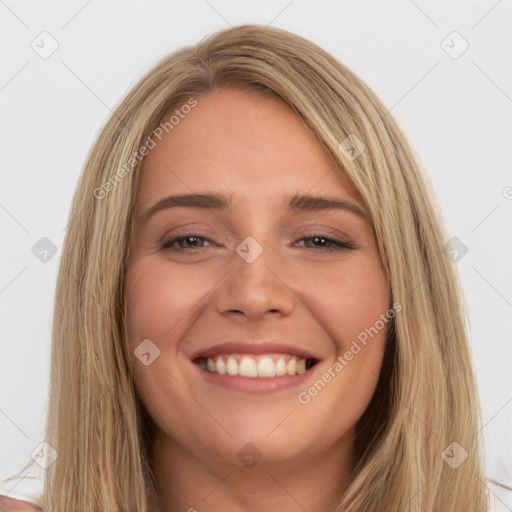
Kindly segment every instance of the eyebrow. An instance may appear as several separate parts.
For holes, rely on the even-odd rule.
[[[159,201],[139,216],[139,220],[144,226],[156,212],[175,207],[182,207],[206,209],[221,210],[225,211],[231,209],[231,199],[223,195],[211,193],[205,193],[203,194],[190,194],[169,196]],[[288,206],[291,210],[298,211],[310,211],[343,210],[353,213],[363,218],[369,218],[368,212],[363,208],[357,204],[340,199],[320,196],[308,195],[295,195],[290,198]]]

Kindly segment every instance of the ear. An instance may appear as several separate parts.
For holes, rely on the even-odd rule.
[[[11,497],[0,495],[0,512],[12,512],[23,511],[27,512],[31,511],[36,512],[42,512],[42,509],[36,504],[25,500],[17,499]]]

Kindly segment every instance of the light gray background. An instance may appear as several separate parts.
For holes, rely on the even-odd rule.
[[[140,77],[162,57],[183,46],[194,44],[210,33],[244,23],[268,24],[298,33],[329,51],[364,79],[396,117],[424,163],[436,191],[449,232],[466,246],[469,251],[457,263],[470,313],[472,345],[483,408],[487,457],[487,475],[512,486],[512,407],[511,364],[512,290],[510,266],[512,249],[512,67],[512,0],[468,2],[396,1],[318,2],[297,0],[241,2],[215,0],[122,2],[105,1],[27,2],[0,0],[0,33],[2,53],[0,70],[1,146],[0,235],[2,244],[0,274],[1,345],[0,370],[0,479],[20,470],[43,438],[50,345],[50,332],[55,282],[71,199],[87,152],[112,110]],[[40,480],[24,479],[0,483],[0,493],[29,494],[40,485]],[[57,254],[44,263],[31,250],[42,237],[47,237],[57,246]],[[51,42],[42,32],[46,31],[59,43],[56,52],[44,59],[31,46],[48,49]],[[448,34],[458,31],[470,47],[455,59],[462,43]]]

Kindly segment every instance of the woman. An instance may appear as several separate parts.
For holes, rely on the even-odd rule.
[[[453,264],[445,254],[446,232],[432,190],[396,121],[362,80],[326,52],[301,37],[279,29],[245,25],[220,32],[163,60],[132,89],[104,128],[90,154],[74,198],[58,279],[53,330],[50,397],[45,440],[58,456],[47,467],[44,491],[37,501],[44,511],[166,511],[290,510],[363,512],[488,511],[480,432],[480,412],[460,290]]]

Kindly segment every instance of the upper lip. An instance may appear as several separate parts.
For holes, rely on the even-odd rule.
[[[261,354],[278,353],[287,354],[307,359],[321,360],[321,358],[304,349],[300,348],[295,345],[282,342],[264,341],[230,341],[218,344],[205,349],[199,350],[192,355],[191,359],[204,358],[212,357],[217,355],[226,354]]]

